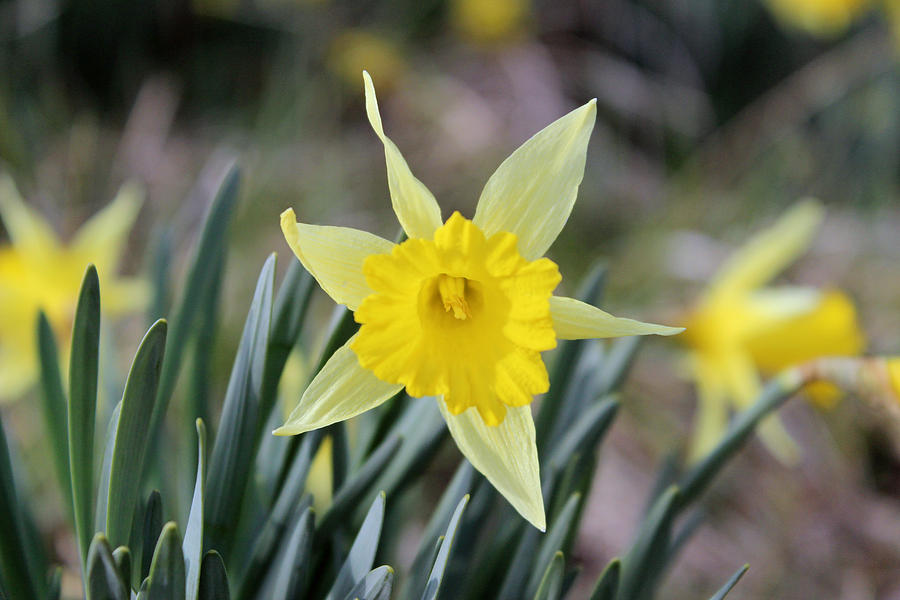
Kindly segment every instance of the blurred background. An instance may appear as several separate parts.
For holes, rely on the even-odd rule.
[[[501,161],[525,139],[558,117],[596,96],[599,111],[579,200],[550,256],[560,264],[568,294],[596,258],[610,265],[604,308],[619,315],[676,324],[729,252],[803,196],[817,196],[827,206],[827,219],[811,250],[783,278],[797,284],[842,288],[855,300],[871,354],[900,352],[900,85],[898,3],[860,0],[398,0],[390,2],[337,0],[0,0],[0,169],[13,175],[23,196],[66,239],[129,179],[144,185],[146,197],[120,266],[127,275],[148,272],[160,247],[170,247],[178,277],[204,209],[190,193],[208,160],[225,151],[238,154],[244,175],[241,202],[231,236],[224,298],[211,368],[227,373],[259,267],[270,252],[278,251],[281,271],[293,259],[278,227],[278,213],[291,206],[305,222],[357,227],[391,238],[399,231],[389,203],[382,148],[365,119],[361,69],[370,70],[379,94],[385,126],[416,174],[436,195],[447,218],[453,209],[471,217],[482,185]],[[799,466],[785,466],[754,441],[707,498],[708,519],[670,572],[664,598],[696,598],[715,588],[744,561],[752,568],[730,597],[737,598],[900,598],[900,466],[895,440],[852,401],[824,411],[796,400],[784,410],[784,420],[804,453]],[[609,559],[627,548],[661,459],[686,447],[696,401],[693,386],[683,377],[676,341],[647,342],[628,385],[622,413],[608,441],[576,551],[588,586]],[[39,462],[41,430],[32,401],[8,406],[20,451]],[[144,328],[138,317],[115,341],[127,361]],[[65,523],[48,485],[47,506],[36,509],[43,521]],[[438,481],[458,460],[448,448],[434,470]],[[331,302],[321,294],[315,306],[324,324]],[[433,492],[423,492],[422,518],[429,513]]]

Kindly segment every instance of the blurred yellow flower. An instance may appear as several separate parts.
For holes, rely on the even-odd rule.
[[[38,310],[43,309],[59,341],[67,343],[81,281],[88,263],[95,264],[101,277],[103,296],[103,309],[106,314],[115,314],[138,309],[144,305],[149,297],[149,286],[142,280],[131,278],[116,278],[114,274],[128,235],[141,204],[141,192],[132,185],[123,186],[114,201],[84,224],[69,244],[64,245],[45,221],[22,200],[11,178],[3,174],[0,178],[0,215],[11,244],[0,246],[0,402],[8,402],[21,396],[37,379],[36,328]]]
[[[450,16],[453,27],[463,37],[473,42],[490,44],[514,41],[520,38],[524,32],[531,9],[530,0],[452,0],[450,4]]]
[[[854,21],[874,6],[873,0],[766,0],[768,6],[781,23],[787,26],[803,30],[810,34],[825,37],[838,35],[848,28]]]
[[[355,88],[358,83],[359,73],[365,68],[374,73],[386,88],[393,87],[406,70],[406,62],[396,42],[386,35],[363,29],[347,29],[334,38],[329,49],[327,63],[331,71],[346,84]]]
[[[384,133],[371,78],[364,72],[367,112],[372,127],[384,145],[389,188],[394,210],[409,239],[399,245],[360,230],[299,224],[290,208],[281,215],[281,229],[295,254],[333,300],[352,309],[361,330],[331,357],[308,387],[285,425],[274,432],[280,435],[294,435],[348,419],[383,403],[405,387],[411,396],[433,396],[460,450],[530,523],[543,531],[545,522],[534,428],[530,405],[534,395],[548,391],[548,376],[540,352],[555,347],[556,340],[678,333],[679,329],[618,318],[577,300],[551,295],[561,279],[556,264],[542,257],[567,221],[583,176],[587,145],[595,120],[595,101],[589,102],[541,130],[504,161],[485,186],[472,221],[456,213],[442,224],[439,205],[426,187],[414,177],[399,150]]]
[[[711,450],[727,427],[730,409],[744,409],[755,400],[760,390],[760,373],[770,374],[819,356],[844,356],[857,354],[863,349],[864,341],[852,302],[842,292],[785,286],[759,289],[790,264],[809,244],[822,218],[823,210],[817,202],[807,200],[797,205],[770,228],[758,234],[728,260],[686,321],[687,332],[681,339],[690,347],[689,368],[697,386],[699,402],[690,457],[695,460]],[[798,455],[796,446],[775,417],[764,422],[759,431],[767,446],[782,460],[794,462]],[[818,393],[827,396],[829,391],[820,387]]]

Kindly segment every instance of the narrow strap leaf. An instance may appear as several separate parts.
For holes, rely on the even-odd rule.
[[[43,411],[47,433],[45,437],[50,442],[55,470],[66,509],[71,515],[72,505],[72,492],[71,477],[69,469],[67,401],[59,369],[59,360],[57,346],[53,331],[44,312],[39,311],[37,334],[41,372],[40,380],[43,404]]]
[[[186,586],[184,557],[181,548],[181,537],[174,522],[169,522],[163,528],[154,552],[149,575],[149,586],[147,592],[147,600],[185,600],[185,590]]]
[[[452,516],[442,540],[424,591],[422,595],[422,600],[436,600],[444,574],[449,559],[453,541],[464,510],[470,497],[466,495],[459,502]]]
[[[325,600],[343,600],[366,575],[369,571],[373,563],[380,538],[385,509],[385,497],[384,493],[379,493],[374,500],[343,564],[339,571],[332,587]]]
[[[206,429],[202,419],[197,419],[195,423],[198,437],[198,454],[197,472],[192,502],[186,528],[182,549],[186,565],[186,592],[187,600],[194,600],[198,597],[201,563],[203,555],[204,486],[205,482]]]
[[[86,586],[88,600],[129,600],[129,591],[127,585],[122,579],[106,537],[101,533],[97,533],[93,539],[88,552]]]
[[[75,528],[82,568],[85,573],[86,561],[93,531],[93,501],[94,435],[98,378],[98,352],[100,328],[100,296],[98,275],[94,265],[89,265],[84,276],[74,319],[69,374],[69,398],[68,423],[69,459]]]
[[[161,533],[163,524],[162,515],[162,502],[160,493],[154,489],[149,496],[144,510],[143,523],[141,530],[142,549],[141,556],[141,567],[140,576],[142,581],[148,577],[150,570],[151,564],[157,541]]]
[[[749,568],[749,565],[745,564],[735,572],[722,588],[720,588],[709,600],[723,600],[739,581]]]
[[[613,558],[607,565],[599,577],[589,600],[616,600],[618,593],[618,589],[621,570],[621,560],[618,558]]]
[[[560,597],[563,583],[564,567],[564,556],[562,552],[556,552],[543,572],[538,588],[534,596],[534,600],[556,600]]]
[[[230,600],[230,595],[228,581],[224,563],[220,555],[215,551],[208,551],[204,556],[201,564],[198,597],[199,600]]]
[[[297,520],[288,538],[282,548],[274,574],[274,582],[269,597],[273,600],[289,600],[300,597],[305,585],[310,565],[310,551],[312,547],[313,531],[313,513],[312,508],[307,508],[299,514]]]

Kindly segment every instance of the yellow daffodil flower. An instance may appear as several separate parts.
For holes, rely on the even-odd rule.
[[[875,3],[871,0],[767,0],[768,7],[780,22],[789,27],[803,30],[810,34],[823,37],[829,37],[839,35],[844,31],[857,19],[873,7]]]
[[[779,273],[807,248],[822,218],[823,210],[817,202],[805,201],[794,207],[772,227],[758,234],[726,262],[695,309],[686,320],[687,331],[682,340],[690,347],[689,368],[697,385],[699,400],[691,456],[695,460],[710,451],[727,427],[729,408],[744,409],[754,401],[760,392],[760,373],[770,374],[819,356],[858,354],[865,345],[852,302],[841,292],[795,287],[759,288]],[[797,447],[776,418],[764,422],[759,431],[769,448],[784,461],[791,462],[797,459]]]
[[[681,329],[618,318],[578,300],[551,295],[561,279],[556,264],[542,257],[567,221],[583,176],[587,144],[596,117],[594,100],[575,110],[540,131],[503,162],[485,186],[472,221],[456,212],[443,224],[437,202],[425,186],[414,177],[397,147],[384,133],[371,77],[364,72],[367,114],[373,128],[384,145],[392,207],[409,239],[399,245],[357,229],[299,224],[290,208],[281,215],[281,228],[292,250],[323,289],[337,302],[350,308],[361,328],[326,364],[307,388],[285,425],[274,432],[279,435],[297,434],[348,419],[383,403],[405,387],[411,397],[433,396],[462,454],[536,527],[544,531],[545,521],[531,404],[534,395],[546,392],[550,383],[540,352],[556,347],[556,340],[678,333]]]
[[[359,73],[366,64],[384,86],[394,87],[399,81],[407,68],[407,63],[397,41],[385,34],[363,29],[346,29],[336,36],[330,45],[327,63],[331,71],[347,85],[355,87],[358,83]]]
[[[70,243],[64,246],[49,225],[22,200],[11,178],[3,174],[0,178],[0,215],[11,245],[0,245],[0,401],[8,402],[21,396],[37,379],[36,328],[38,310],[43,309],[58,339],[68,339],[82,277],[89,262],[95,264],[101,277],[103,292],[103,309],[106,314],[115,314],[140,308],[149,297],[149,289],[145,281],[129,278],[117,278],[113,276],[128,235],[141,204],[141,193],[133,186],[125,185],[113,202],[94,216],[79,229]]]

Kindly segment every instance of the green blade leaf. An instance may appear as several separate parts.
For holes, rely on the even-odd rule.
[[[157,540],[161,535],[163,523],[162,516],[162,502],[160,492],[154,489],[149,495],[144,512],[141,540],[142,544],[140,577],[142,581],[147,578],[149,574]]]
[[[107,536],[112,545],[123,545],[128,543],[140,487],[144,459],[149,440],[149,431],[147,426],[153,411],[166,342],[167,328],[166,320],[159,320],[151,326],[138,347],[126,383],[117,420],[107,494],[105,498],[106,510],[105,519]]]
[[[130,594],[127,586],[122,579],[106,537],[101,533],[96,533],[89,548],[87,563],[86,595],[88,600],[128,600]]]
[[[205,512],[205,534],[209,536],[206,542],[207,548],[215,548],[227,557],[236,529],[234,525],[239,518],[245,490],[255,454],[254,444],[259,408],[258,404],[271,320],[275,262],[274,253],[266,261],[259,276],[227,388],[222,414],[209,465]]]
[[[60,600],[61,596],[61,587],[63,570],[61,566],[55,566],[50,573],[48,580],[48,585],[47,600]],[[4,596],[2,584],[0,585],[0,596]]]
[[[40,380],[43,411],[47,433],[46,438],[50,441],[55,470],[66,509],[72,517],[72,493],[71,476],[69,471],[67,402],[59,369],[59,359],[56,341],[52,329],[44,312],[40,310],[37,333],[41,374]]]
[[[676,513],[679,501],[679,490],[677,486],[670,486],[654,504],[644,521],[631,548],[622,560],[622,571],[619,586],[619,598],[628,600],[643,598],[653,590],[664,567],[668,554],[672,523]]]
[[[424,591],[422,595],[422,600],[436,600],[449,558],[453,540],[464,510],[470,497],[466,494],[459,502],[452,516],[442,540]]]
[[[620,403],[615,398],[609,398],[594,405],[581,415],[579,420],[560,440],[552,450],[549,456],[549,466],[548,473],[559,473],[569,462],[571,457],[576,453],[583,453],[595,449],[600,443],[616,416]]]
[[[69,393],[68,426],[69,459],[75,528],[82,568],[84,573],[93,529],[93,499],[94,437],[98,376],[98,352],[100,328],[100,296],[98,275],[95,266],[89,265],[85,273],[77,305],[73,327],[69,375]]]
[[[282,548],[274,574],[274,578],[271,591],[266,597],[275,600],[289,600],[300,596],[305,586],[310,565],[310,551],[312,547],[314,517],[312,508],[308,507],[301,512],[286,543]]]
[[[564,571],[564,556],[562,552],[556,552],[543,572],[538,588],[534,596],[534,600],[557,600],[561,595]]]
[[[474,487],[476,472],[467,460],[462,460],[440,500],[421,536],[421,542],[419,548],[410,568],[401,598],[410,599],[418,597],[426,587],[429,576],[428,566],[433,564],[440,545],[436,541],[441,533],[446,530],[458,507],[459,502],[458,498],[470,495]]]
[[[621,560],[615,557],[604,569],[599,578],[592,592],[589,600],[616,600],[617,596],[621,570]]]
[[[771,380],[751,407],[736,416],[722,439],[710,453],[699,462],[682,478],[680,486],[682,490],[680,504],[686,507],[703,493],[722,468],[743,445],[764,417],[776,410],[804,384],[798,373],[788,372]]]
[[[116,436],[121,412],[122,403],[120,400],[116,404],[110,416],[106,431],[103,456],[101,464],[100,479],[98,490],[94,521],[97,525],[97,529],[103,529],[102,524],[106,522],[107,506],[109,495],[110,478],[115,447]]]
[[[393,582],[394,572],[390,566],[384,565],[373,570],[368,573],[344,596],[344,600],[389,600],[391,594]]]
[[[202,419],[197,419],[195,423],[198,437],[198,459],[196,481],[182,549],[186,565],[186,592],[187,600],[194,600],[198,597],[201,563],[203,555],[203,530],[204,496],[206,441],[206,430]]]
[[[362,467],[347,480],[344,485],[335,496],[331,505],[325,513],[317,528],[320,536],[329,532],[345,519],[350,507],[356,505],[361,497],[393,457],[402,440],[398,435],[392,435],[379,446]],[[384,497],[384,491],[379,494]],[[366,568],[367,572],[371,565]]]
[[[123,546],[119,546],[112,553],[113,558],[120,577],[128,590],[130,589],[130,585],[132,570],[132,557],[129,548]]]
[[[183,359],[183,354],[194,325],[194,321],[201,307],[196,299],[202,297],[204,290],[210,286],[215,273],[207,267],[214,262],[216,256],[226,250],[227,231],[238,196],[239,184],[239,172],[232,158],[210,161],[192,193],[195,198],[209,206],[178,305],[174,312],[158,389],[158,395],[149,427],[150,438],[154,439],[168,406]],[[212,195],[212,201],[204,200]]]
[[[723,600],[727,595],[743,576],[749,568],[749,565],[745,564],[735,572],[725,585],[716,592],[709,600]]]
[[[373,563],[380,538],[385,509],[385,497],[384,493],[379,493],[373,502],[353,543],[346,559],[339,571],[332,587],[325,600],[343,600],[365,576],[369,571]]]
[[[251,591],[265,575],[266,571],[273,562],[272,557],[278,542],[283,536],[289,520],[299,503],[303,504],[300,500],[312,462],[324,436],[324,430],[315,430],[302,435],[301,448],[292,465],[285,484],[272,509],[269,513],[255,540],[246,571],[241,575],[238,597],[249,596]]]
[[[185,600],[185,591],[186,587],[184,558],[181,548],[182,542],[177,526],[174,522],[168,522],[163,528],[154,552],[149,575],[149,586],[147,592],[147,600]]]
[[[287,359],[298,339],[309,307],[312,294],[316,286],[313,277],[304,269],[299,261],[291,260],[284,279],[278,290],[274,302],[272,330],[267,351],[260,402],[260,413],[259,426],[256,433],[258,440],[266,430],[264,426],[276,401],[278,384]]]
[[[8,446],[3,428],[2,419],[0,419],[0,515],[4,515],[0,520],[0,580],[8,598],[37,598],[41,587],[37,580],[37,574],[32,572],[24,551],[27,544],[13,475]]]
[[[546,577],[547,572],[551,569],[555,556],[562,556],[563,547],[567,539],[571,539],[573,531],[577,526],[576,516],[577,516],[581,495],[577,493],[570,496],[560,514],[551,525],[541,542],[537,555],[533,563],[530,579],[526,587],[526,598],[537,594],[539,586],[543,585],[541,577]],[[562,569],[560,569],[559,578],[560,585],[562,580]]]
[[[224,563],[218,552],[211,550],[206,553],[201,564],[198,597],[199,600],[230,600],[230,595],[226,571]]]

